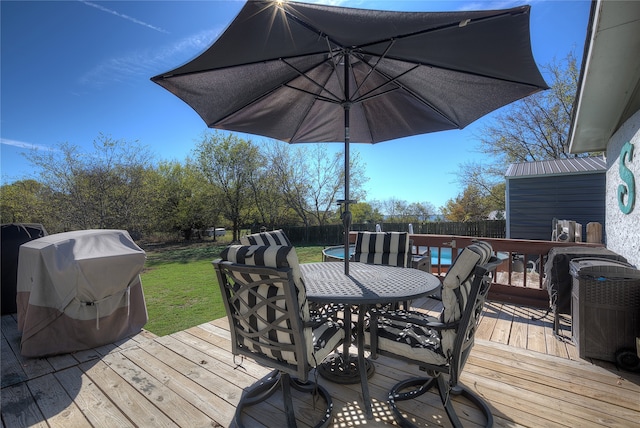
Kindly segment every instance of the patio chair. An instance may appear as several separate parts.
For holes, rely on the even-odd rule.
[[[413,256],[411,252],[413,245],[407,232],[358,232],[356,237],[355,250],[350,260],[356,262],[360,262],[381,265],[387,265],[405,267],[412,267],[424,270],[430,269],[430,256],[424,255],[419,259],[414,261]],[[410,301],[402,302],[404,309],[409,309]],[[434,296],[439,293],[436,289]]]
[[[262,245],[266,246],[275,245],[293,246],[290,240],[282,229],[277,229],[279,230],[260,232],[244,236],[240,238],[240,245]],[[317,321],[326,320],[329,318],[336,320],[336,313],[338,312],[339,308],[333,305],[326,305],[309,302],[309,308],[311,316]]]
[[[462,395],[480,409],[487,419],[487,426],[493,426],[493,417],[487,404],[477,395],[468,388],[458,383],[463,368],[473,345],[475,332],[491,282],[491,274],[502,261],[493,256],[491,246],[485,242],[477,242],[465,248],[456,259],[446,275],[442,291],[443,309],[439,318],[431,317],[419,312],[401,311],[372,311],[369,335],[364,337],[369,343],[372,358],[376,359],[379,354],[401,359],[417,365],[428,373],[430,377],[419,377],[401,381],[392,387],[389,393],[389,403],[400,426],[414,426],[397,406],[397,402],[415,398],[427,392],[435,385],[451,423],[456,427],[462,426],[451,401],[451,395]]]
[[[237,406],[234,421],[239,427],[243,426],[241,418],[244,408],[264,401],[278,389],[282,390],[287,426],[296,427],[296,418],[292,398],[292,388],[298,391],[313,394],[314,404],[318,396],[324,400],[326,406],[322,417],[315,427],[325,427],[331,422],[332,400],[326,389],[308,380],[310,370],[315,367],[330,353],[342,343],[345,334],[342,326],[329,320],[325,322],[314,322],[310,318],[304,282],[301,277],[295,249],[289,246],[250,246],[234,245],[226,248],[221,254],[221,260],[213,261],[230,326],[233,355],[247,356],[261,364],[276,369],[267,376],[246,390]]]
[[[350,260],[356,262],[358,262],[381,265],[387,265],[405,267],[411,266],[412,261],[411,248],[411,244],[407,232],[387,232],[378,231],[374,232],[358,232],[356,237],[355,250]],[[404,307],[408,308],[408,302],[404,302]]]
[[[285,233],[282,229],[278,229],[279,230],[261,232],[248,235],[240,237],[240,244],[245,245],[277,245],[292,246],[291,242]]]
[[[411,266],[412,258],[408,233],[404,232],[358,232],[356,238],[355,251],[351,258],[351,261],[373,264],[397,266],[406,267]]]

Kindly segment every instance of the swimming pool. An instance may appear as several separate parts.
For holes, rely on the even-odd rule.
[[[344,259],[344,246],[334,246],[323,249],[324,261],[339,261]],[[451,265],[452,255],[452,248],[441,248],[442,253],[440,263],[441,265],[446,266]],[[431,259],[431,266],[438,266],[438,247],[430,247]],[[350,245],[349,250],[349,255],[353,254],[355,250],[355,245]],[[427,247],[420,247],[419,250],[421,253],[425,251]]]

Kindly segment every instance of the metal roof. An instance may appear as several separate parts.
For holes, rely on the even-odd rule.
[[[568,175],[598,173],[606,171],[606,161],[600,157],[583,157],[581,158],[557,159],[533,162],[517,163],[511,164],[508,168],[505,174],[505,178],[523,178],[540,176]]]

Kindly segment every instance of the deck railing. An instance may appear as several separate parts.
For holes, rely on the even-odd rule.
[[[481,239],[490,243],[496,253],[505,258],[505,262],[498,267],[491,290],[489,298],[495,301],[545,308],[549,306],[549,298],[547,290],[543,284],[544,266],[549,251],[555,247],[578,246],[603,247],[603,244],[575,242],[564,242],[533,240],[474,237],[451,235],[413,234],[409,236],[413,243],[413,250],[416,255],[427,248],[438,248],[438,263],[432,263],[432,273],[443,276],[447,272],[448,265],[443,263],[440,249],[445,248],[452,250],[452,259],[460,251],[475,240]],[[352,232],[350,238],[354,243],[356,234]]]

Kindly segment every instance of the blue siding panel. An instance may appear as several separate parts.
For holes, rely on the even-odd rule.
[[[507,197],[509,202],[509,237],[515,239],[530,239],[551,240],[552,219],[573,220],[582,225],[582,237],[586,240],[586,224],[590,222],[597,222],[604,225],[605,215],[605,172],[597,173],[528,177],[530,178],[510,178]]]

